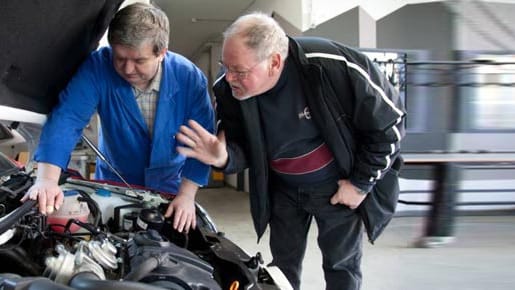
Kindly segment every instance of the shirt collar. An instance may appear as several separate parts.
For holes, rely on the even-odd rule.
[[[145,90],[141,90],[134,86],[133,85],[133,89],[138,93],[139,96],[139,93],[149,93],[153,91],[159,92],[162,75],[161,70],[162,72],[162,63],[160,63],[157,70],[156,74],[154,77],[151,81],[150,85]]]
[[[162,69],[161,68],[162,64],[160,63],[158,67],[158,69],[155,76],[152,81],[149,87],[149,90],[154,90],[158,92],[160,88],[160,84],[162,76],[162,72],[161,74]]]

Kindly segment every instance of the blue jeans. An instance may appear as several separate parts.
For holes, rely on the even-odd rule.
[[[302,262],[305,255],[307,236],[311,222],[314,216],[318,229],[318,245],[322,253],[324,274],[327,290],[335,290],[339,289],[352,290],[360,289],[362,277],[360,268],[362,253],[363,226],[360,216],[353,210],[343,205],[330,205],[330,199],[338,188],[336,180],[328,183],[297,187],[289,187],[276,182],[273,183],[271,192],[272,212],[270,223],[270,246],[273,259],[271,264],[279,267],[296,290],[300,289],[300,277],[302,269]]]

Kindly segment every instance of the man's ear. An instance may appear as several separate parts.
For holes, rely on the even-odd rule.
[[[163,48],[158,54],[158,57],[161,62],[163,60],[165,55],[167,51],[167,48]]]
[[[276,73],[280,73],[284,64],[284,63],[280,54],[279,53],[275,53],[270,56],[271,57],[269,69],[269,73],[272,74]]]

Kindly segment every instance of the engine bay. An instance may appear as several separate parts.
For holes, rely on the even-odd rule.
[[[283,275],[274,267],[264,267],[260,253],[250,256],[216,229],[214,222],[200,205],[196,204],[197,228],[186,233],[176,232],[172,226],[172,219],[163,217],[168,201],[158,193],[144,189],[130,189],[120,185],[86,180],[69,176],[62,177],[61,186],[65,194],[65,205],[55,213],[47,216],[39,213],[35,201],[20,202],[21,198],[33,183],[33,177],[21,171],[3,179],[0,190],[0,286],[4,289],[174,289],[179,290],[236,289],[288,289],[279,285]]]

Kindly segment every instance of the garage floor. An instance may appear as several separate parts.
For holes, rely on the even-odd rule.
[[[417,248],[412,245],[423,231],[424,219],[420,217],[396,217],[374,246],[365,241],[362,267],[364,278],[362,290],[481,290],[512,290],[515,284],[515,210],[512,216],[500,216],[458,217],[456,227],[456,240],[451,244],[436,248]],[[261,251],[266,264],[272,260],[268,247],[268,232],[258,245],[250,218],[248,199],[248,193],[240,192],[228,187],[201,189],[197,196],[197,200],[209,213],[220,231],[225,232],[226,236],[252,255]],[[317,290],[324,289],[323,273],[321,267],[321,256],[316,245],[316,224],[310,229],[307,253],[304,262],[302,290]]]

